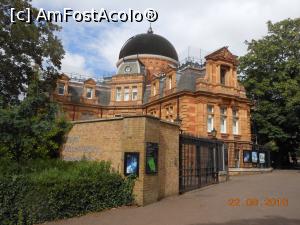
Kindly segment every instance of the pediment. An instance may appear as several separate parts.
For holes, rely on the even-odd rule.
[[[88,79],[84,82],[85,84],[96,85],[96,81],[94,79],[90,78]]]
[[[229,51],[227,46],[225,46],[213,52],[205,57],[206,61],[207,60],[211,59],[209,60],[219,61],[217,60],[228,62],[234,64],[232,65],[236,65],[238,64],[237,57],[238,56],[234,55]]]
[[[69,76],[65,75],[67,74],[62,73],[59,77],[60,81],[61,80],[69,81],[70,80]]]

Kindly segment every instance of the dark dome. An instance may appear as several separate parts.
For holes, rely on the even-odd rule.
[[[171,58],[177,61],[178,61],[178,56],[176,51],[174,47],[168,40],[163,37],[159,35],[153,34],[151,27],[147,33],[145,33],[136,35],[127,40],[125,44],[123,46],[119,54],[119,59],[123,58],[127,56],[139,54],[150,54],[159,55]]]

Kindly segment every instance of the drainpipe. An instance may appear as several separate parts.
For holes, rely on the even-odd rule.
[[[179,95],[177,98],[177,118],[180,118],[180,114],[179,116],[180,113],[179,110]]]
[[[75,105],[73,105],[73,117],[72,119],[74,122],[75,118]]]
[[[159,117],[161,120],[161,102],[160,105]]]

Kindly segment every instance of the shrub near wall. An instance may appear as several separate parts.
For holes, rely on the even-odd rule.
[[[117,173],[112,171],[109,164],[105,162],[89,162],[85,161],[77,162],[66,162],[57,160],[55,161],[48,161],[33,162],[21,167],[14,165],[5,166],[5,165],[0,166],[0,224],[25,224],[40,223],[46,221],[62,218],[66,218],[86,213],[129,204],[133,201],[132,192],[133,184],[134,180],[124,178]]]

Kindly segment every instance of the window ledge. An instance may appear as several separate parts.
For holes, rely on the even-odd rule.
[[[224,138],[226,138],[230,135],[227,133],[221,133],[221,137]]]
[[[241,135],[234,134],[233,137],[234,135],[234,139],[240,139],[241,137]]]

